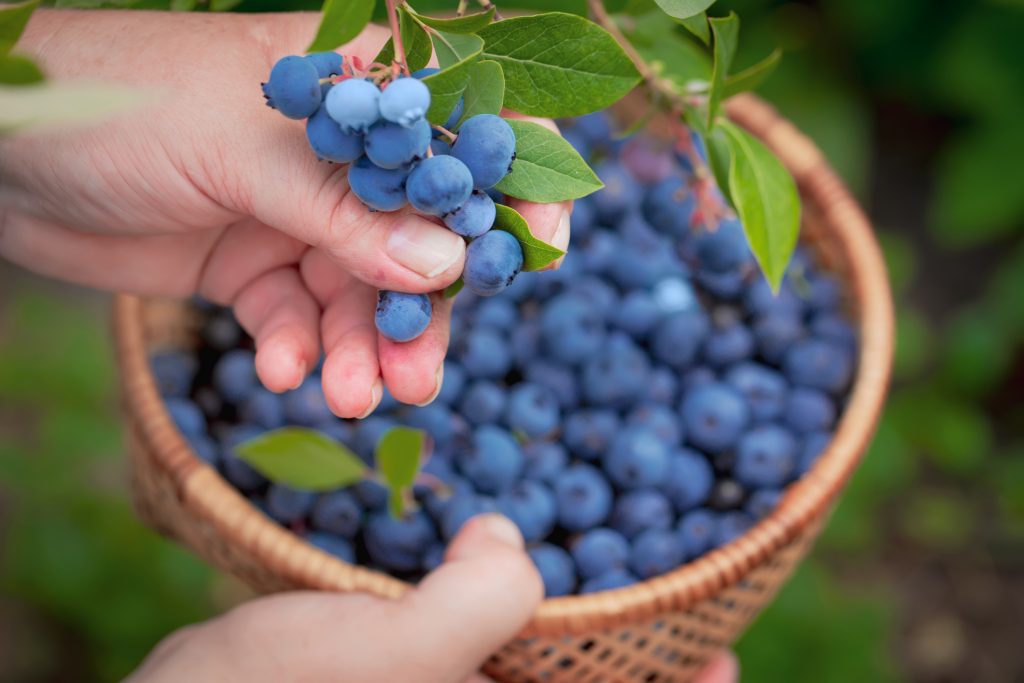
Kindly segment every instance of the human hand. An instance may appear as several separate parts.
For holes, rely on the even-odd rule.
[[[431,219],[408,212],[370,213],[348,189],[345,167],[318,162],[306,144],[303,127],[264,106],[259,86],[278,57],[302,52],[316,28],[317,14],[240,15],[64,10],[36,12],[18,48],[39,58],[49,76],[59,79],[95,79],[155,88],[162,96],[151,104],[92,129],[0,140],[0,255],[47,275],[99,288],[148,294],[185,296],[194,293],[234,308],[241,325],[257,340],[256,369],[265,386],[277,392],[296,387],[326,351],[323,380],[328,405],[341,417],[362,417],[372,411],[382,397],[384,383],[398,401],[422,405],[439,391],[452,303],[434,296],[434,315],[428,331],[414,341],[398,345],[378,335],[373,322],[376,288],[431,293],[451,284],[463,270],[464,240]],[[564,249],[569,239],[568,204],[539,205],[513,202],[538,237]],[[340,52],[371,61],[388,36],[383,29],[371,27]]]

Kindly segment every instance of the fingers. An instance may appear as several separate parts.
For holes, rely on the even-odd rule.
[[[270,391],[281,392],[298,387],[311,367],[317,362],[319,351],[318,327],[320,320],[319,306],[302,283],[297,268],[284,267],[266,273],[256,278],[239,293],[234,303],[235,314],[241,324],[256,341],[256,370],[261,381]]]
[[[404,404],[424,405],[432,401],[437,395],[441,387],[443,363],[448,347],[452,301],[439,294],[431,295],[432,313],[430,324],[424,333],[411,342],[397,343],[380,336],[377,341],[378,353],[384,380],[393,397]]]

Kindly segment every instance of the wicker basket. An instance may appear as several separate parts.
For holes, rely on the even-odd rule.
[[[485,672],[500,681],[686,681],[719,649],[729,646],[773,596],[814,542],[839,493],[867,447],[884,402],[893,351],[893,310],[884,264],[867,219],[815,145],[766,104],[752,96],[738,96],[727,104],[730,117],[766,142],[792,171],[804,200],[803,239],[815,249],[825,265],[845,281],[861,335],[859,368],[853,391],[833,441],[809,474],[790,487],[778,508],[738,540],[672,572],[634,586],[598,594],[550,599],[543,603],[521,635],[498,652],[485,664]],[[148,351],[155,347],[192,342],[194,327],[180,303],[121,295],[116,301],[115,324],[136,505],[143,520],[262,593],[302,588],[363,592],[394,599],[410,588],[407,584],[373,570],[341,562],[273,523],[193,454],[168,417],[148,367]]]

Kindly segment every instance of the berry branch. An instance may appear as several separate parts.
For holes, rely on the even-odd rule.
[[[386,0],[388,18],[392,36],[395,57],[395,61],[406,75],[410,74],[406,58],[405,49],[401,33],[397,10],[397,5],[396,0]]]

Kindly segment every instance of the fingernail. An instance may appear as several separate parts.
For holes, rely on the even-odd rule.
[[[299,388],[305,380],[307,372],[307,365],[305,361],[301,360],[298,365],[297,369],[298,373],[297,381],[293,385],[290,389],[294,390]]]
[[[438,368],[435,376],[436,378],[436,384],[435,389],[428,399],[421,403],[415,404],[419,407],[425,406],[433,402],[437,397],[441,391],[443,380],[443,362]]]
[[[564,209],[560,216],[559,221],[550,243],[554,246],[564,251],[568,248],[571,234],[571,214],[568,209]],[[563,256],[542,270],[554,270],[559,268],[564,260]]]
[[[355,419],[364,419],[374,412],[381,400],[383,392],[383,385],[382,381],[379,377],[371,388],[371,400],[366,411]]]
[[[464,242],[459,236],[447,229],[419,218],[402,219],[389,236],[386,246],[387,253],[395,261],[426,278],[432,278],[442,273],[458,261],[464,250]]]
[[[488,513],[478,516],[475,520],[478,529],[493,539],[511,547],[518,548],[524,547],[524,540],[517,526],[505,516],[495,513]]]

